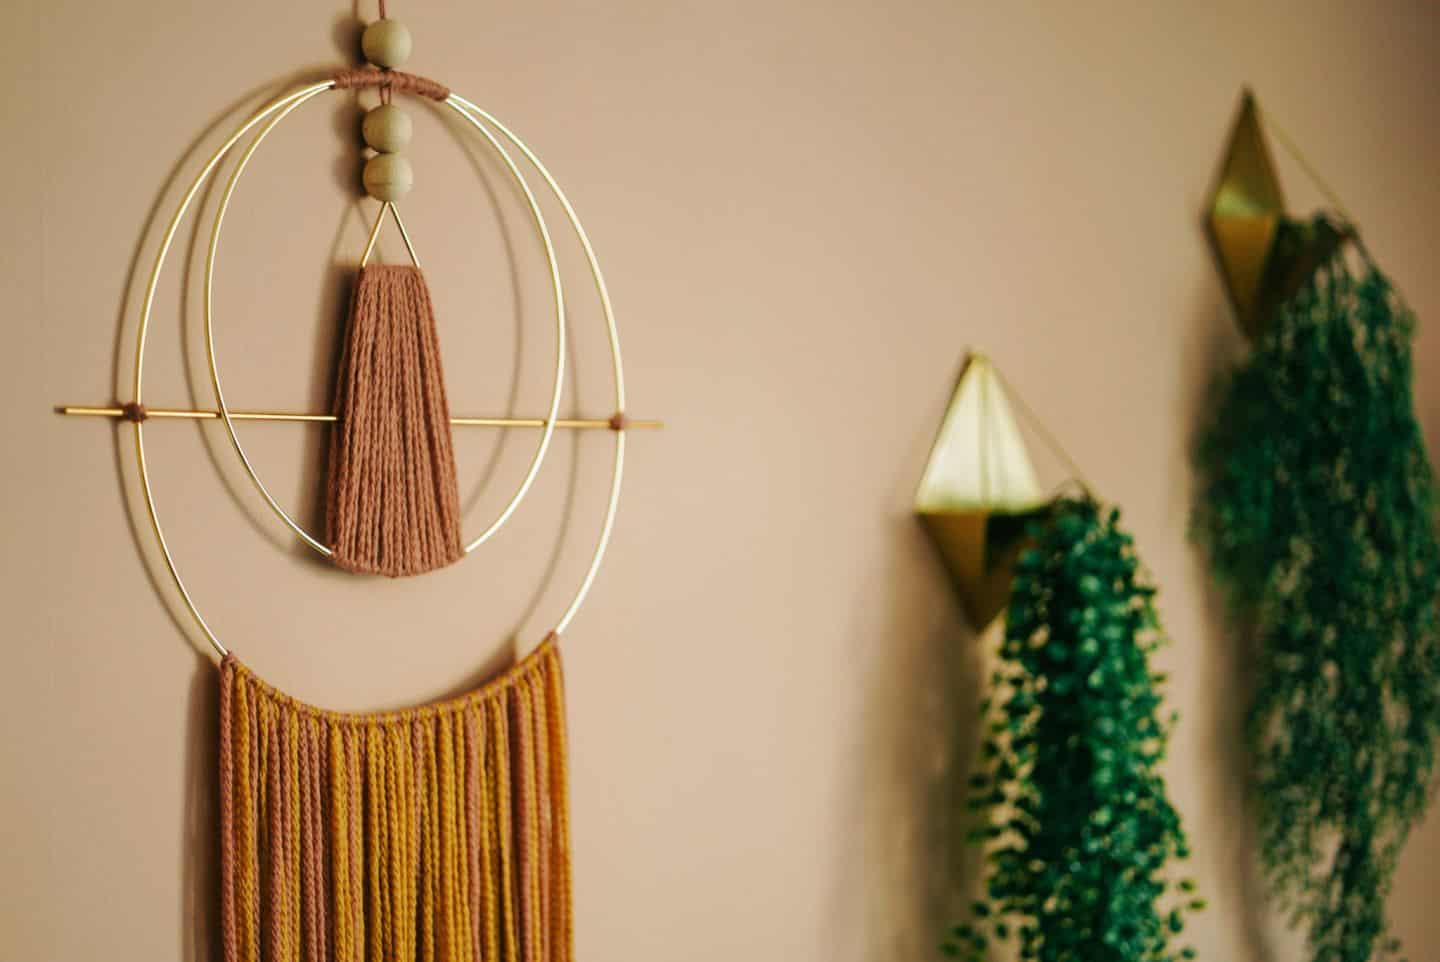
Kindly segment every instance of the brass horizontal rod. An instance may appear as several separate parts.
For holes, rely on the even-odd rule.
[[[250,411],[230,411],[230,419],[237,421],[264,421],[329,423],[337,420],[336,415],[289,412]],[[465,426],[544,428],[546,421],[541,418],[458,417],[451,417],[451,425]],[[199,420],[217,420],[221,417],[217,410],[166,409],[146,408],[146,419]],[[61,406],[56,408],[57,413],[68,416],[122,418],[125,411],[119,407]],[[610,418],[557,419],[555,423],[556,428],[573,429],[612,429]],[[627,429],[659,430],[664,427],[663,421],[626,419],[623,426]]]

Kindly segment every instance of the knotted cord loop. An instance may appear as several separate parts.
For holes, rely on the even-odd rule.
[[[355,68],[348,68],[336,71],[332,78],[336,89],[361,89],[375,87],[383,91],[395,89],[442,102],[450,96],[450,89],[437,81],[425,77],[396,70],[383,70],[370,66]]]
[[[133,401],[122,404],[122,416],[124,420],[134,423],[141,423],[148,419],[148,412],[144,405]]]

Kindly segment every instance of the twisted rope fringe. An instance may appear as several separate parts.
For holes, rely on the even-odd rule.
[[[573,958],[562,678],[553,635],[520,664],[470,695],[418,709],[369,715],[332,713],[304,705],[266,685],[230,655],[221,663],[221,929],[225,962],[567,962]]]
[[[448,565],[464,555],[459,526],[459,502],[449,420],[433,307],[421,272],[413,266],[369,265],[361,270],[353,299],[350,324],[341,361],[334,408],[338,420],[332,435],[327,493],[326,534],[336,564],[348,571],[396,577],[423,573]]]

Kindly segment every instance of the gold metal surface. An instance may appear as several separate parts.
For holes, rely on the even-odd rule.
[[[1281,219],[1285,213],[1285,204],[1272,159],[1260,128],[1259,115],[1253,95],[1246,89],[1226,153],[1219,182],[1209,205],[1209,227],[1226,288],[1242,329],[1251,334],[1255,323],[1265,265]]]
[[[145,291],[137,327],[131,398],[138,404],[143,404],[145,349],[159,281],[179,227],[196,196],[228,152],[251,130],[279,111],[285,111],[334,86],[331,80],[294,90],[261,109],[220,145],[198,172],[172,214],[157,249]],[[615,410],[624,414],[626,397],[623,368],[616,321],[608,289],[589,238],[567,196],[534,152],[515,134],[486,111],[453,93],[446,102],[492,144],[499,147],[487,124],[520,151],[545,182],[564,213],[584,253],[605,320],[612,364]],[[208,643],[223,658],[229,651],[205,619],[179,571],[158,512],[145,446],[145,422],[133,423],[137,468],[147,517],[169,575],[182,601]],[[627,430],[615,430],[611,481],[599,537],[584,576],[553,631],[562,634],[578,612],[593,585],[611,539],[623,480]],[[64,413],[110,416],[111,409],[71,408]],[[559,423],[553,411],[542,421],[547,439]],[[510,168],[518,175],[527,198],[532,197],[529,187],[512,163]],[[224,412],[213,412],[224,421]],[[174,417],[188,416],[177,412]]]
[[[543,428],[550,422],[557,429],[614,429],[610,418],[559,418],[551,422],[545,418],[487,417],[462,416],[449,418],[453,426],[475,426],[509,428]],[[335,415],[294,412],[252,411],[231,411],[228,415],[235,421],[303,422],[332,423],[338,419]],[[146,418],[178,420],[220,420],[222,415],[216,410],[166,409],[147,408]],[[56,413],[68,416],[123,418],[124,410],[118,407],[68,405],[56,407]],[[631,419],[626,417],[622,430],[659,430],[664,428],[664,421]]]
[[[1042,519],[1051,509],[1047,501],[1030,511],[917,511],[923,526],[946,566],[967,617],[977,632],[982,631],[1008,607],[1014,564],[1029,541],[1027,531],[1032,522]]]
[[[1246,88],[1225,155],[1219,180],[1209,203],[1207,223],[1226,290],[1243,333],[1254,339],[1274,310],[1354,233],[1339,201],[1288,137],[1263,115],[1252,92]],[[1341,225],[1312,229],[1289,218],[1264,129],[1271,128],[1309,176],[1314,179],[1341,219]]]
[[[983,355],[973,354],[967,357],[917,491],[914,509],[949,572],[966,615],[977,632],[984,630],[1007,605],[1015,561],[1026,544],[1028,525],[1047,514],[1053,499],[1041,489],[1011,408],[1010,398],[998,373]]]
[[[419,270],[421,266],[409,234],[393,201],[388,201],[383,203],[370,232],[359,263],[362,269],[366,266],[375,247],[387,212],[391,214],[413,265]]]
[[[608,345],[612,362],[614,408],[623,414],[627,405],[624,372],[616,319],[608,289],[591,241],[568,197],[548,169],[528,145],[490,113],[452,92],[447,103],[458,106],[472,126],[489,136],[481,121],[490,125],[520,151],[539,174],[562,209],[583,251],[605,322]],[[628,432],[616,431],[611,483],[601,528],[591,560],[575,594],[554,628],[556,635],[563,634],[579,611],[593,586],[612,536],[622,485]]]

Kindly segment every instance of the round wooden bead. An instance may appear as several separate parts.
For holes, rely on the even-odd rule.
[[[396,201],[409,192],[413,185],[413,172],[408,160],[401,154],[383,153],[370,158],[365,165],[362,178],[366,190],[369,195],[381,201]]]
[[[367,60],[376,66],[387,68],[399,67],[409,58],[412,48],[412,39],[409,31],[401,22],[389,19],[382,19],[373,22],[366,27],[362,35],[362,50]]]
[[[365,114],[362,125],[362,131],[365,143],[370,147],[382,153],[395,153],[405,148],[411,140],[412,129],[411,120],[403,110],[393,104],[382,104],[370,110]]]

